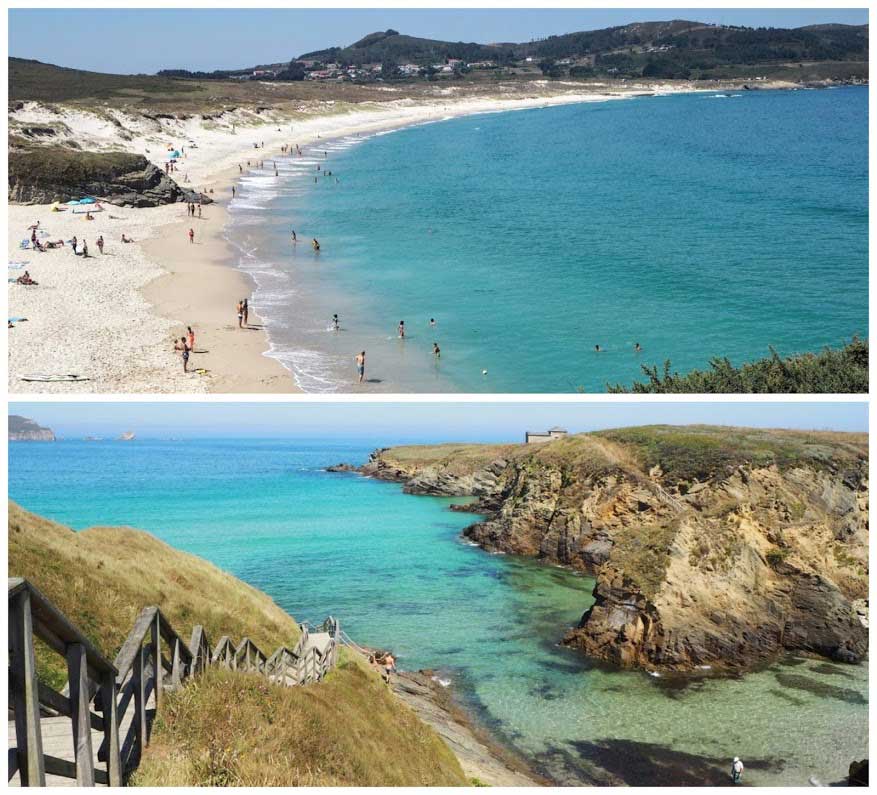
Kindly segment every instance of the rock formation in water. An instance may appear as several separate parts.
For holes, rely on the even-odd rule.
[[[378,478],[402,482],[409,494],[476,495],[475,509],[487,517],[463,532],[485,549],[520,554],[587,572],[595,577],[594,602],[564,640],[587,654],[623,666],[686,671],[705,666],[738,671],[768,661],[783,650],[810,652],[843,662],[858,662],[867,654],[868,540],[867,436],[863,434],[813,433],[719,428],[658,426],[580,435],[538,446],[448,445],[377,450],[359,472]]]
[[[51,429],[41,426],[31,419],[18,415],[9,415],[8,420],[8,437],[9,441],[55,441],[55,435]]]

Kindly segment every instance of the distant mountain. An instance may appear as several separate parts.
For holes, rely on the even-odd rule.
[[[458,59],[468,61],[498,60],[505,63],[514,60],[513,48],[518,45],[508,44],[487,45],[475,43],[451,42],[408,36],[391,29],[383,32],[372,33],[347,47],[332,47],[300,55],[299,60],[335,61],[359,65],[365,63],[381,63],[387,60],[422,64],[443,63],[448,59]]]
[[[31,419],[18,415],[9,415],[8,420],[8,435],[9,441],[55,441],[55,436],[52,430],[41,426]]]
[[[302,54],[298,60],[344,63],[354,65],[389,62],[428,65],[458,59],[466,62],[491,61],[499,66],[534,61],[549,68],[545,61],[564,61],[563,66],[577,66],[595,73],[608,73],[634,76],[685,77],[731,66],[739,67],[790,62],[868,61],[868,27],[833,24],[790,29],[729,27],[684,20],[673,21],[637,23],[597,30],[576,32],[523,43],[484,44],[433,40],[408,36],[393,30],[373,33],[346,47],[334,47]]]

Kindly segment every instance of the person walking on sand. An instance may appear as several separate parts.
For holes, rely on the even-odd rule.
[[[190,244],[194,244],[194,236],[195,234],[193,228],[190,228],[188,232],[188,236]]]
[[[73,236],[71,243],[74,255],[78,255],[77,246],[78,248],[78,241],[76,236]]]
[[[244,298],[242,306],[243,316],[243,323],[244,327],[248,327],[248,299]]]
[[[744,766],[741,760],[735,756],[733,760],[731,772],[732,781],[735,785],[741,782],[744,770]]]
[[[405,325],[404,320],[400,320],[399,324],[397,328],[398,336],[401,340],[405,338]]]
[[[83,240],[82,243],[82,255],[84,258],[88,258],[88,252],[87,241]]]
[[[103,235],[99,236],[96,242],[100,253],[102,256],[104,252],[104,240],[102,236]]]
[[[237,309],[237,313],[239,328],[243,328],[243,302],[242,300],[238,302],[236,309]]]
[[[362,383],[364,379],[365,363],[366,357],[366,353],[363,349],[359,354],[356,355],[355,359],[358,375],[358,383]]]
[[[187,366],[188,368],[189,351],[186,344],[186,337],[181,337],[179,341],[175,343],[174,350],[180,353],[183,363],[184,374],[188,372]]]
[[[195,343],[195,334],[191,326],[187,326],[187,339],[189,350],[194,353]]]
[[[198,208],[198,218],[201,219],[202,217],[202,205],[199,201]]]

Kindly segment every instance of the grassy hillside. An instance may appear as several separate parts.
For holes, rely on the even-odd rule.
[[[168,701],[168,708],[158,723],[155,737],[137,774],[135,784],[146,786],[452,786],[466,783],[455,757],[430,729],[396,699],[382,681],[351,653],[320,685],[303,688],[276,688],[259,676],[212,670]]]
[[[235,672],[212,672],[165,699],[167,709],[154,727],[153,740],[138,774],[137,783],[172,785],[242,784],[313,785],[465,785],[460,765],[444,743],[404,705],[392,698],[377,674],[358,656],[343,650],[339,667],[319,686],[287,689],[268,685],[261,677]],[[238,640],[247,634],[268,654],[282,643],[293,646],[299,634],[296,622],[267,596],[200,558],[175,550],[147,533],[126,528],[92,528],[80,533],[30,513],[9,502],[8,574],[28,578],[112,660],[143,606],[157,604],[184,639],[196,623],[204,624],[212,643],[225,633]],[[38,645],[39,676],[57,688],[67,681],[61,658]]]
[[[454,475],[465,475],[482,468],[499,458],[557,465],[564,468],[591,471],[618,466],[645,473],[657,464],[668,477],[683,480],[706,477],[727,472],[743,464],[767,465],[775,464],[782,469],[806,463],[821,467],[842,467],[867,456],[868,443],[867,434],[755,429],[700,425],[682,426],[653,425],[577,434],[541,445],[454,444],[398,446],[381,452],[381,460],[405,470],[435,467]]]

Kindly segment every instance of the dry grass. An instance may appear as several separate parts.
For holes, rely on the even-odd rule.
[[[269,655],[280,643],[294,644],[300,634],[296,622],[266,595],[201,559],[174,549],[145,532],[124,528],[92,528],[79,533],[30,513],[9,502],[8,574],[28,578],[80,628],[111,660],[116,655],[142,607],[158,604],[178,633],[187,640],[194,624],[203,624],[213,644],[224,633],[237,640],[247,634]],[[67,680],[61,657],[44,651],[39,658],[40,675],[55,687]]]
[[[437,735],[394,697],[380,677],[351,654],[319,685],[300,688],[280,688],[255,675],[213,669],[169,699],[134,783],[145,786],[462,786],[467,783],[457,760]]]

